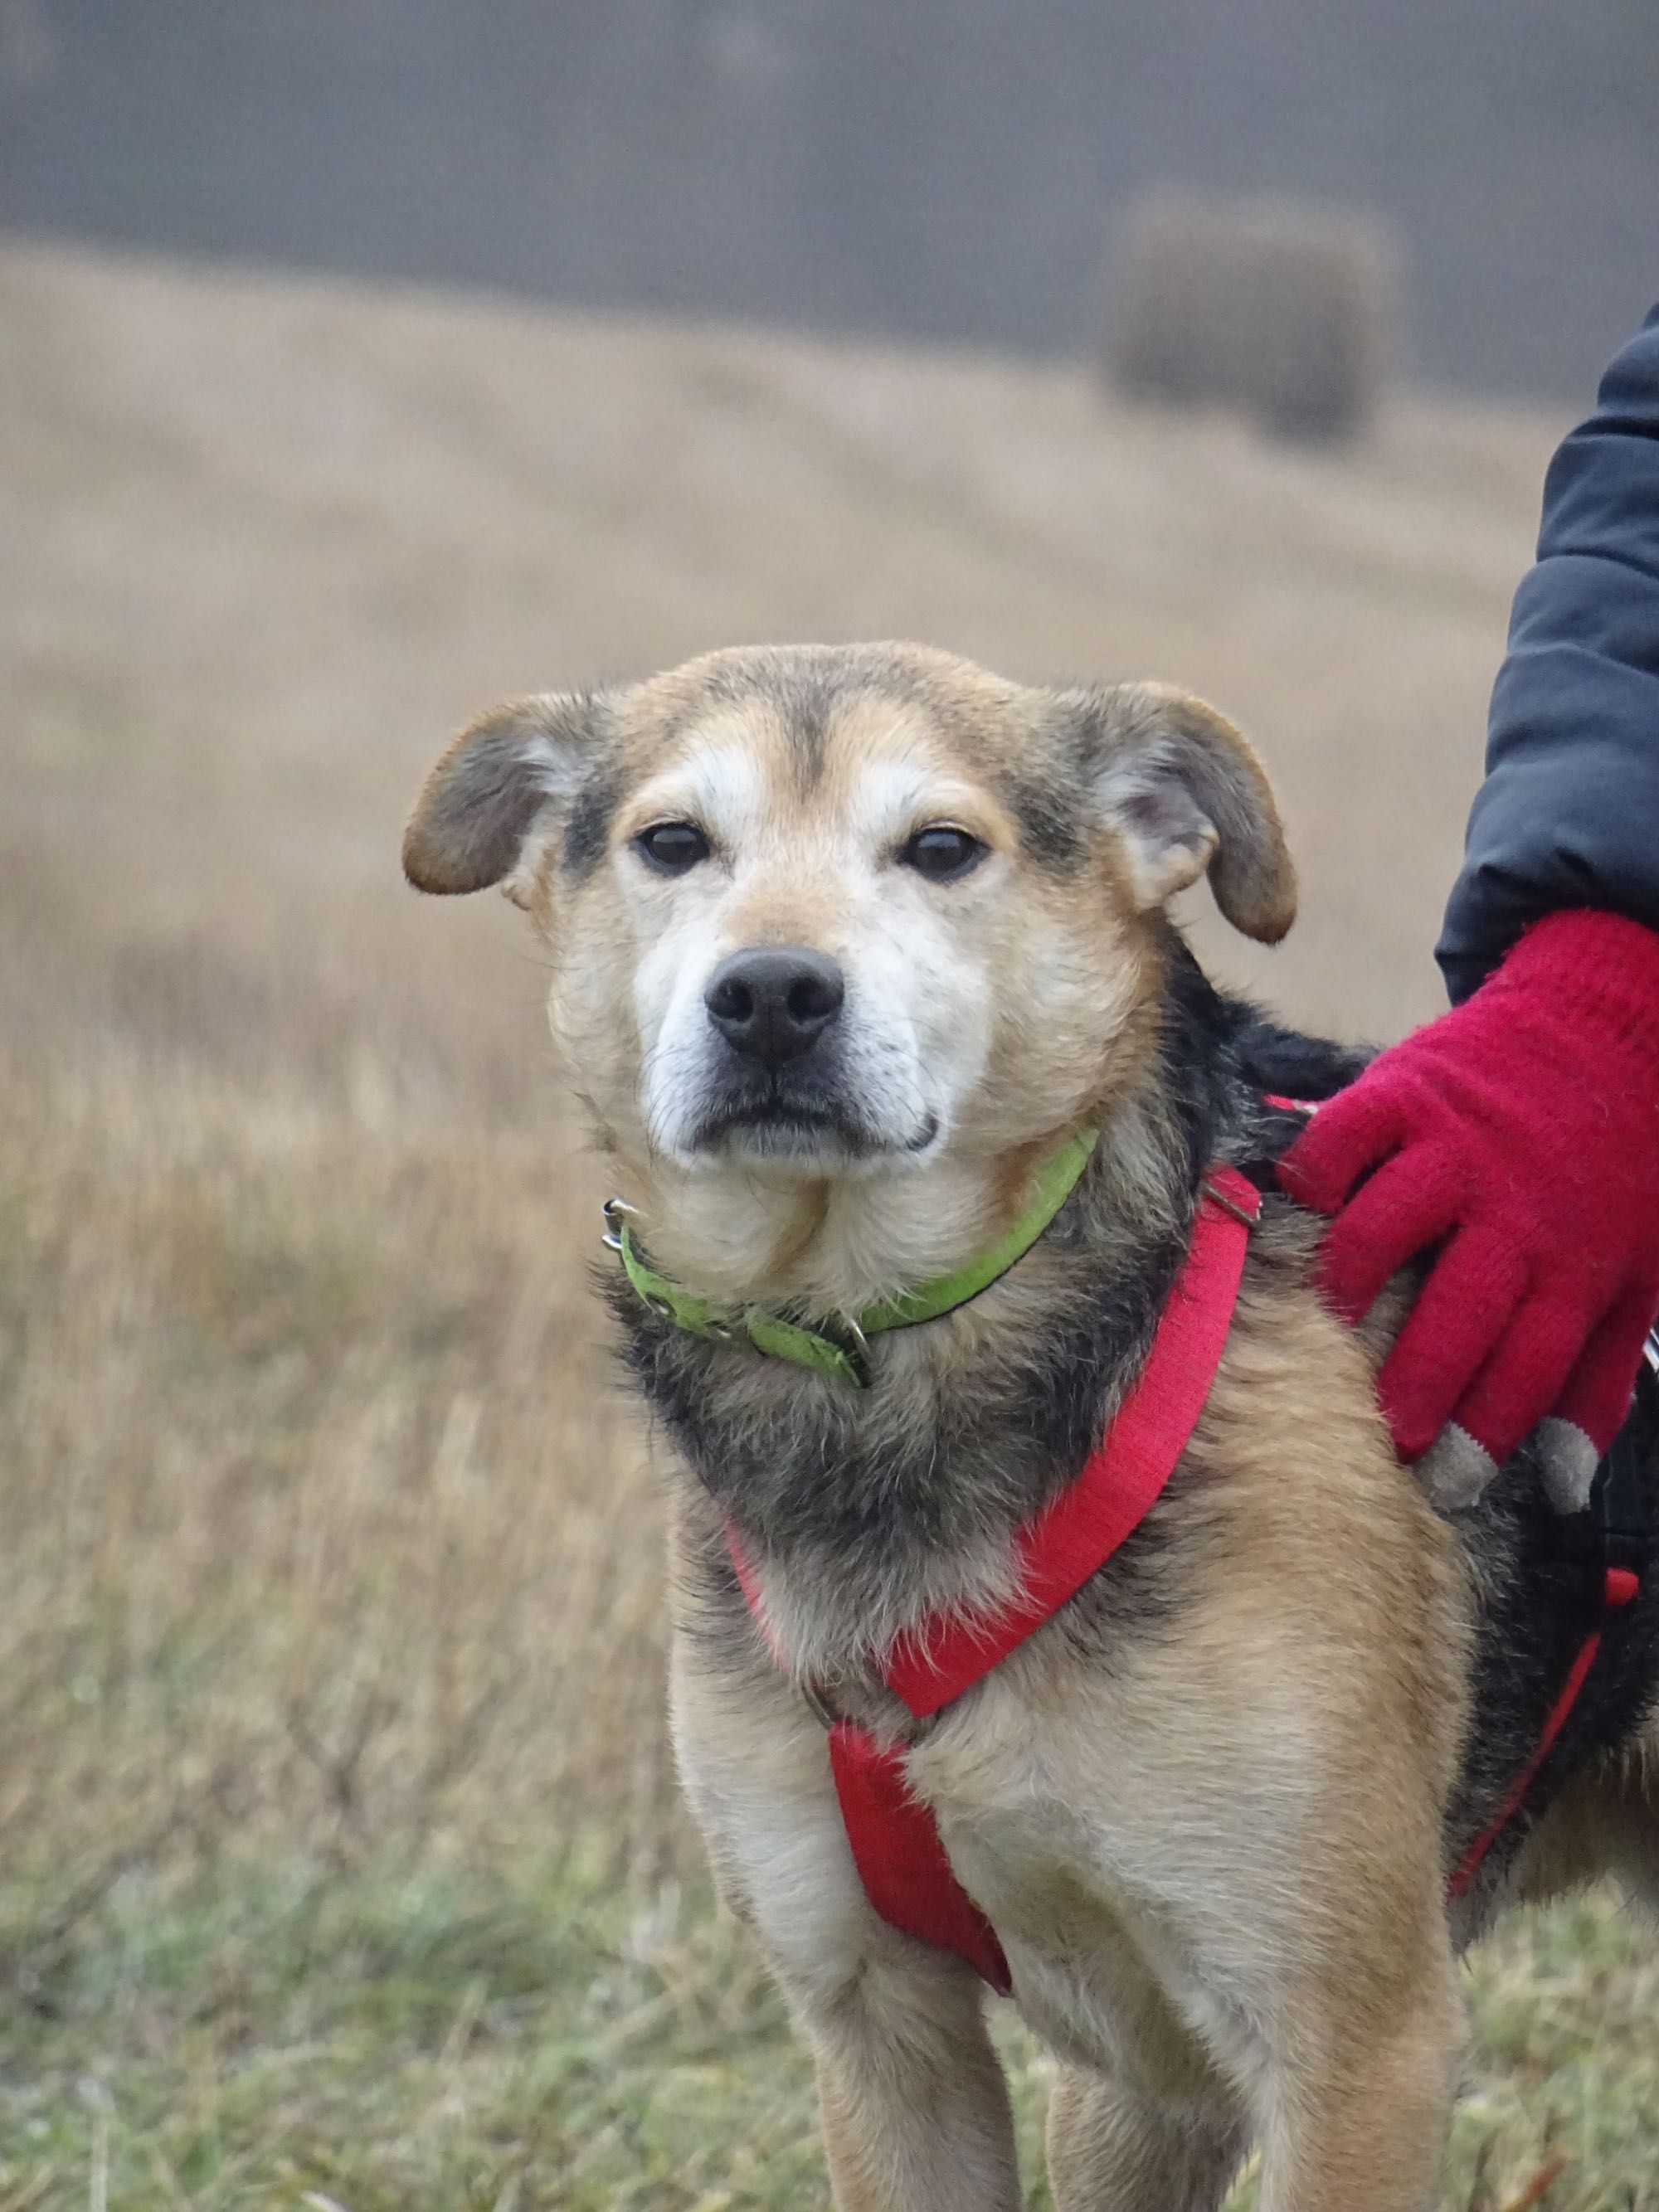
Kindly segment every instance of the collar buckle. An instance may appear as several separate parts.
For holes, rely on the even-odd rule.
[[[604,1202],[602,1211],[605,1227],[600,1241],[605,1248],[620,1254],[623,1249],[623,1230],[627,1218],[636,1215],[636,1210],[618,1196],[613,1195]]]
[[[858,1388],[865,1390],[871,1387],[870,1347],[867,1336],[857,1319],[845,1315],[818,1322],[814,1332],[831,1345],[846,1360]]]
[[[1249,1211],[1218,1187],[1216,1181],[1207,1178],[1200,1185],[1201,1194],[1249,1230],[1253,1231],[1261,1224],[1260,1200],[1255,1212]]]

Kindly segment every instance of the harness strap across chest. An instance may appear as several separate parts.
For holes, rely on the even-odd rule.
[[[1123,1545],[1161,1496],[1198,1423],[1222,1356],[1237,1303],[1250,1231],[1260,1216],[1261,1194],[1237,1169],[1215,1168],[1202,1187],[1191,1242],[1139,1374],[1076,1480],[1015,1534],[1016,1594],[994,1613],[926,1620],[899,1640],[880,1671],[886,1685],[918,1721],[931,1718],[980,1681],[1073,1597]],[[829,1727],[829,1751],[835,1786],[853,1857],[872,1907],[895,1928],[961,1955],[994,1987],[1005,1993],[1011,1984],[1006,1959],[993,1928],[954,1877],[932,1812],[908,1789],[905,1746],[884,1746],[867,1730],[842,1717]],[[760,1589],[734,1535],[728,1534],[734,1565],[750,1608],[765,1626]]]

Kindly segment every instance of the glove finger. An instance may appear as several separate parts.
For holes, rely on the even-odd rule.
[[[1546,1492],[1555,1511],[1570,1516],[1587,1509],[1601,1455],[1587,1431],[1571,1421],[1553,1415],[1542,1420],[1534,1433],[1533,1442]]]
[[[1556,1404],[1584,1344],[1587,1320],[1582,1310],[1540,1292],[1524,1299],[1506,1327],[1493,1352],[1455,1408],[1453,1419],[1501,1468]]]
[[[1415,1472],[1435,1509],[1445,1514],[1464,1510],[1476,1502],[1498,1469],[1491,1454],[1455,1420],[1448,1423],[1416,1464]]]
[[[1576,1426],[1589,1437],[1598,1456],[1607,1450],[1627,1416],[1646,1337],[1655,1318],[1650,1286],[1644,1285],[1620,1298],[1589,1334],[1553,1409],[1556,1417]]]
[[[1392,1085],[1376,1083],[1363,1075],[1350,1089],[1320,1107],[1305,1130],[1278,1164],[1279,1181],[1289,1196],[1316,1212],[1335,1214],[1358,1179],[1396,1149],[1407,1134],[1403,1098]]]
[[[1401,1456],[1411,1461],[1424,1453],[1443,1429],[1498,1345],[1525,1289],[1524,1266],[1508,1241],[1481,1227],[1460,1231],[1437,1261],[1382,1367],[1378,1381],[1379,1401]]]
[[[1599,1462],[1627,1413],[1649,1322],[1649,1301],[1644,1297],[1620,1300],[1589,1332],[1551,1415],[1540,1423],[1534,1439],[1542,1479],[1552,1504],[1558,1512],[1569,1515],[1586,1510]]]
[[[1413,1257],[1437,1242],[1456,1224],[1462,1194],[1462,1176],[1448,1155],[1421,1146],[1409,1148],[1385,1161],[1339,1212],[1326,1237],[1320,1261],[1320,1282],[1327,1302],[1350,1325],[1363,1319],[1387,1281]]]

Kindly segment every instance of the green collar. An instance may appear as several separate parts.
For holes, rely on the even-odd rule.
[[[727,1307],[696,1297],[650,1267],[635,1244],[627,1224],[628,1206],[615,1198],[605,1206],[606,1244],[619,1254],[627,1279],[643,1303],[659,1316],[700,1337],[730,1342],[742,1331],[757,1350],[859,1388],[869,1387],[866,1337],[937,1318],[969,1302],[1013,1267],[1049,1225],[1075,1187],[1097,1141],[1097,1132],[1089,1129],[1073,1137],[1047,1161],[1038,1176],[1031,1201],[1004,1237],[966,1267],[868,1308],[830,1334],[757,1306]]]

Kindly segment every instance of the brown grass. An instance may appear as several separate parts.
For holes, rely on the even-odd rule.
[[[651,665],[741,637],[919,634],[1025,673],[1157,674],[1203,688],[1252,728],[1279,781],[1308,890],[1303,929],[1271,968],[1202,924],[1205,943],[1306,1019],[1387,1035],[1437,1003],[1428,951],[1478,765],[1480,715],[1553,426],[1464,409],[1401,408],[1360,455],[1322,459],[1271,449],[1229,424],[1114,416],[1080,372],[863,351],[120,264],[12,246],[0,253],[0,659],[8,703],[0,796],[0,1967],[15,2006],[0,2205],[96,2202],[165,2203],[806,2203],[817,2191],[797,2074],[770,2116],[714,2099],[713,2060],[763,2008],[727,1938],[665,1936],[665,1881],[694,1873],[659,1724],[659,1522],[649,1447],[617,1399],[585,1286],[601,1192],[565,1120],[539,1018],[540,972],[507,910],[416,902],[395,873],[401,812],[416,776],[453,726],[496,696]],[[375,1931],[406,1883],[496,1881],[574,1853],[585,1951],[522,1900],[491,1950],[386,1950]],[[337,1891],[336,1944],[274,1981],[288,1922],[216,1918],[300,1869]],[[684,2101],[643,2120],[607,2076],[608,2034]],[[470,2067],[533,2031],[537,2050],[481,2119]],[[791,2183],[738,2182],[740,2142],[779,2143]],[[514,1995],[546,1940],[556,2020]],[[1519,2189],[1544,2163],[1524,2128],[1512,2149]]]

